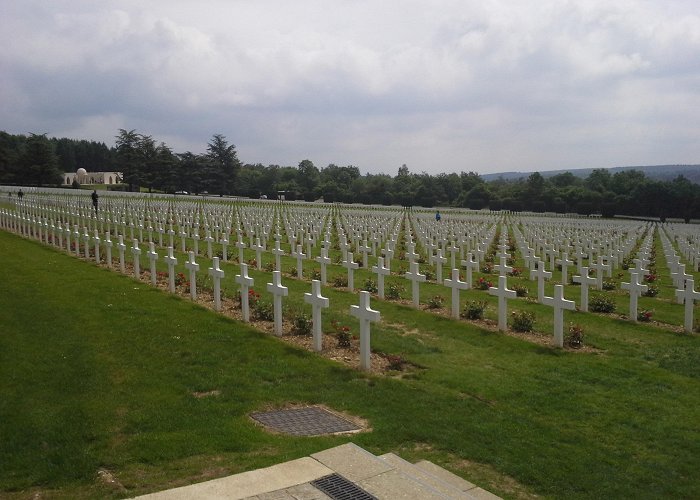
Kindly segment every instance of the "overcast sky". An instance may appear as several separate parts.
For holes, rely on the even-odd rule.
[[[188,1],[0,0],[0,130],[103,141],[111,147],[120,128],[134,129],[172,147],[177,152],[202,153],[214,133],[224,134],[245,163],[293,165],[310,158],[319,169],[331,163],[358,166],[362,172],[395,174],[404,162],[415,173],[526,171],[635,165],[700,163],[700,11],[697,0],[572,0],[568,1],[410,0],[214,0]]]

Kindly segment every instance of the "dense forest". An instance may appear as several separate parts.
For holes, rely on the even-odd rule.
[[[244,164],[238,159],[236,148],[218,133],[213,136],[204,154],[176,153],[164,143],[132,130],[120,129],[113,148],[95,141],[50,138],[39,134],[17,135],[0,132],[0,184],[51,186],[60,184],[63,172],[75,172],[79,167],[91,171],[121,171],[125,184],[117,188],[132,190],[145,188],[153,191],[202,193],[276,198],[278,191],[284,191],[288,199],[316,200],[322,198],[327,202],[357,203],[432,207],[449,206],[499,210],[640,216],[665,218],[700,219],[700,186],[681,176],[669,181],[653,180],[637,169],[612,173],[604,169],[593,170],[586,178],[580,178],[567,171],[547,178],[536,171],[524,179],[510,180],[498,179],[487,182],[476,172],[466,172],[434,175],[410,172],[406,165],[399,166],[396,176],[381,174],[361,174],[358,167],[331,165],[319,168],[308,158],[295,166]]]

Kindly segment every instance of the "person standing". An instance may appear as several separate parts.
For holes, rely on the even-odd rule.
[[[95,190],[93,190],[92,197],[92,201],[95,212],[97,212],[98,208],[98,201],[99,197]]]

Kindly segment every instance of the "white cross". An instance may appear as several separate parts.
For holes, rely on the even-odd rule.
[[[358,244],[358,251],[362,252],[363,258],[363,268],[367,269],[368,265],[368,255],[371,251],[371,247],[367,244],[367,240],[363,240],[362,244]]]
[[[248,276],[248,267],[246,263],[240,263],[240,274],[236,275],[234,279],[236,283],[240,284],[241,289],[240,292],[242,313],[244,322],[249,322],[249,290],[254,284],[254,279]]]
[[[442,266],[447,262],[447,258],[443,256],[442,249],[438,248],[434,260],[436,268],[436,281],[441,284],[443,280],[442,277]]]
[[[449,251],[450,255],[450,268],[453,269],[456,267],[456,255],[459,251],[459,248],[456,246],[454,241],[450,241],[450,246],[446,248]]]
[[[554,344],[558,347],[563,347],[563,310],[575,310],[575,302],[564,298],[564,286],[560,284],[554,286],[554,290],[553,297],[544,297],[543,304],[552,307],[554,311]]]
[[[452,268],[451,279],[445,279],[443,284],[451,289],[451,297],[452,301],[451,305],[452,309],[452,316],[455,320],[459,318],[460,306],[460,290],[470,289],[468,283],[459,280],[459,269]]]
[[[228,244],[229,246],[229,241],[226,233],[223,233],[220,242],[222,246],[222,259],[225,263],[228,259],[227,252]]]
[[[509,273],[513,271],[512,267],[507,265],[507,259],[505,256],[501,256],[500,259],[500,263],[495,266],[493,268],[499,272],[499,276],[501,275],[505,276]]]
[[[381,317],[380,312],[370,308],[370,294],[366,291],[360,291],[360,302],[359,306],[353,305],[350,306],[350,314],[360,320],[360,369],[367,371],[370,369],[370,323],[380,321]]]
[[[377,257],[377,265],[372,267],[372,272],[377,274],[377,284],[378,294],[379,298],[384,299],[384,276],[390,275],[390,269],[384,266],[384,257]]]
[[[288,294],[288,288],[281,284],[281,271],[273,271],[272,275],[273,281],[272,283],[267,283],[267,291],[273,294],[274,329],[275,336],[282,336],[282,297],[287,296]]]
[[[685,280],[685,289],[676,289],[676,296],[679,302],[685,301],[684,314],[684,330],[689,333],[693,331],[693,325],[694,303],[696,300],[700,300],[700,292],[694,290],[694,279],[690,278]]]
[[[181,227],[180,234],[179,232],[181,246],[181,250],[183,253],[186,252],[186,239],[188,235],[184,227]]]
[[[255,250],[256,254],[256,258],[257,268],[258,270],[262,269],[261,252],[265,249],[264,245],[261,244],[260,240],[261,239],[256,237],[256,241],[255,245],[252,245],[251,248]]]
[[[123,242],[123,235],[120,234],[118,238],[118,242],[117,247],[119,252],[120,268],[121,273],[125,274],[125,254],[126,246]]]
[[[111,269],[112,265],[112,249],[113,243],[111,239],[109,231],[108,231],[106,232],[105,233],[105,242],[104,242],[106,253],[106,262],[107,264]]]
[[[642,276],[648,272],[648,270],[644,268],[644,260],[642,259],[633,259],[634,264],[635,262],[635,266],[636,267],[628,269],[630,273],[635,272],[640,276]]]
[[[589,264],[589,268],[596,270],[596,281],[598,290],[602,290],[603,284],[603,270],[610,270],[612,265],[603,263],[603,256],[598,255],[598,259],[596,263]]]
[[[528,268],[528,269],[533,270],[538,260],[537,256],[534,255],[534,249],[528,247],[523,258]]]
[[[322,349],[322,328],[321,321],[322,321],[321,308],[329,308],[329,299],[321,295],[321,284],[319,280],[312,280],[312,293],[304,293],[304,301],[312,306],[313,343],[315,352],[320,352]]]
[[[175,293],[175,274],[174,267],[177,263],[177,258],[173,254],[173,247],[169,245],[168,250],[168,255],[164,259],[168,267],[169,283],[169,289],[171,293]]]
[[[325,287],[326,283],[326,266],[330,264],[331,260],[327,254],[327,250],[325,247],[321,249],[321,255],[318,257],[316,257],[317,262],[319,262],[321,267],[321,282]]]
[[[99,265],[100,259],[100,243],[101,239],[99,238],[99,234],[97,229],[95,229],[94,232],[94,237],[93,237],[95,252],[95,257],[96,263],[98,263]]]
[[[71,231],[69,225],[69,223],[66,223],[65,227],[66,241],[66,249],[69,253],[72,251],[71,246]]]
[[[219,257],[213,257],[212,267],[208,269],[208,274],[212,277],[214,285],[214,293],[215,311],[221,311],[220,288],[220,282],[224,277],[224,271],[220,269],[219,264]]]
[[[409,243],[405,246],[407,247],[406,256],[409,262],[409,265],[416,260],[419,256],[419,254],[415,253],[415,244],[413,243]]]
[[[624,289],[629,290],[630,298],[630,318],[633,322],[637,322],[637,309],[638,297],[644,292],[648,291],[648,286],[640,283],[639,280],[639,275],[636,273],[631,273],[629,283],[625,282],[621,283],[621,288]]]
[[[199,271],[199,264],[195,262],[195,255],[193,251],[189,251],[189,260],[185,263],[185,267],[189,270],[190,292],[192,300],[196,300],[197,295],[196,292],[196,272]]]
[[[137,239],[133,239],[133,246],[131,252],[132,252],[135,278],[140,279],[140,258],[141,250],[138,246],[139,243]]]
[[[575,282],[581,284],[581,311],[586,312],[588,311],[588,287],[596,284],[596,278],[589,276],[589,268],[586,266],[581,266],[581,275],[573,276],[572,279]]]
[[[507,276],[499,276],[499,283],[498,287],[489,287],[488,291],[489,295],[498,296],[498,327],[499,331],[507,331],[507,300],[511,298],[516,298],[518,293],[514,290],[507,289]]]
[[[692,275],[687,274],[685,271],[686,265],[679,263],[676,267],[678,271],[671,273],[674,284],[676,289],[680,289],[684,288],[684,282],[688,279],[692,278]]]
[[[385,258],[385,263],[388,268],[390,268],[392,259],[394,254],[394,251],[389,242],[387,242],[387,247],[383,250]]]
[[[541,260],[537,260],[537,267],[535,270],[531,270],[530,275],[530,279],[534,279],[537,278],[538,282],[538,302],[542,303],[544,296],[544,279],[551,279],[552,273],[544,270],[544,262]]]
[[[279,240],[276,240],[274,249],[271,251],[275,256],[275,269],[279,271],[281,271],[281,256],[285,254],[284,250],[281,249]]]
[[[298,243],[296,247],[297,251],[293,254],[296,258],[297,262],[297,278],[302,280],[303,276],[303,259],[305,255],[302,250],[302,245]]]
[[[155,251],[155,247],[152,241],[149,244],[149,252],[147,252],[148,257],[150,262],[150,267],[151,283],[154,287],[157,282],[156,262],[158,258],[158,254]]]
[[[568,283],[568,267],[574,264],[574,262],[568,258],[568,252],[563,252],[561,259],[557,259],[556,263],[562,265],[562,278],[561,280],[563,284]]]
[[[198,227],[194,232],[193,235],[193,243],[194,251],[195,255],[199,255],[199,246],[198,246],[200,238],[199,231]]]
[[[307,249],[307,255],[308,255],[310,259],[312,255],[312,245],[314,244],[314,240],[311,234],[308,234],[307,237],[306,241]]]
[[[419,282],[426,282],[426,277],[424,274],[420,274],[418,264],[417,262],[412,262],[410,265],[410,271],[405,273],[405,278],[412,282],[412,299],[414,307],[418,308],[419,304]]]
[[[577,246],[575,251],[574,253],[574,257],[576,257],[579,274],[582,274],[582,271],[583,261],[588,255],[584,252],[580,246]]]
[[[354,270],[359,269],[359,264],[353,261],[353,257],[354,257],[352,252],[347,252],[347,260],[343,261],[343,267],[347,268],[348,272],[348,290],[352,292],[354,289]]]
[[[212,248],[212,244],[214,241],[214,239],[209,230],[207,230],[204,240],[207,244],[207,256],[210,260],[212,257],[212,252],[213,254]]]
[[[84,241],[84,250],[85,258],[89,260],[89,252],[90,236],[89,236],[87,227],[84,227],[83,239]]]
[[[247,246],[245,242],[243,242],[241,233],[240,232],[237,234],[237,238],[236,247],[238,248],[239,252],[239,263],[243,263],[245,259],[244,258],[244,249],[248,247]]]
[[[474,258],[472,252],[467,252],[467,259],[461,261],[461,265],[466,267],[466,282],[471,289],[473,282],[473,271],[478,270],[479,264]]]

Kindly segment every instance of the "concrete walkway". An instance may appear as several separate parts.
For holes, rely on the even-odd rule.
[[[145,500],[217,500],[221,499],[276,500],[310,500],[333,499],[310,482],[338,473],[341,486],[343,477],[365,492],[379,500],[418,499],[424,500],[439,499],[496,499],[501,498],[428,461],[422,461],[412,464],[391,453],[377,457],[352,443],[347,443],[303,458],[261,469],[138,497]],[[338,477],[332,476],[331,483]]]

